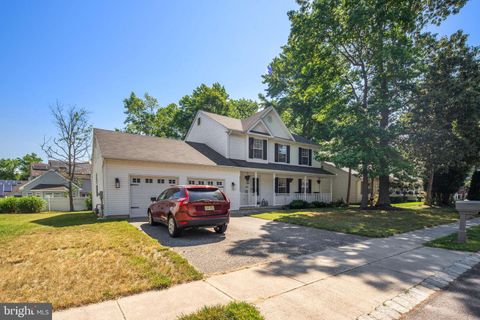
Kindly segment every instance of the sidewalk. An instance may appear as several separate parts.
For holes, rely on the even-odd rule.
[[[410,232],[385,239],[371,239],[358,243],[333,249],[329,249],[312,254],[266,264],[208,278],[204,280],[176,286],[166,290],[148,292],[102,303],[71,309],[54,313],[53,318],[57,320],[84,319],[138,320],[159,319],[175,319],[178,315],[192,312],[206,305],[222,304],[234,300],[243,300],[256,304],[266,319],[354,319],[359,316],[368,313],[387,300],[471,254],[421,246],[424,242],[458,231],[458,223]],[[480,224],[480,217],[467,222],[469,226]]]

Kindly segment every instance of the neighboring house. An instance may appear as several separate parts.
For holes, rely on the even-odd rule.
[[[23,196],[36,196],[44,198],[66,198],[68,195],[68,179],[55,170],[51,169],[41,175],[29,181],[20,187],[20,190]],[[79,197],[82,189],[78,184],[74,184],[74,197]]]
[[[20,197],[21,195],[21,191],[20,193],[19,188],[27,181],[9,180],[0,180],[0,198],[5,197]]]
[[[269,107],[245,119],[236,119],[202,111],[198,112],[187,134],[185,141],[138,135],[99,129],[94,129],[92,160],[92,194],[94,207],[103,208],[104,216],[119,216],[142,217],[146,216],[151,197],[156,197],[168,186],[180,184],[206,184],[220,186],[231,200],[231,207],[234,211],[244,207],[285,205],[296,199],[329,202],[346,198],[346,187],[336,186],[335,181],[338,174],[334,173],[337,169],[333,166],[326,167],[314,159],[314,152],[319,150],[319,146],[306,138],[293,134],[289,131],[274,108]],[[340,173],[345,177],[345,172],[340,169]],[[352,191],[357,198],[357,190]]]
[[[55,160],[49,160],[48,163],[33,163],[31,166],[31,171],[29,181],[43,175],[49,171],[54,171],[58,173],[65,178],[68,183],[68,168],[67,164],[61,161]],[[91,191],[91,164],[88,162],[75,163],[75,177],[74,181],[75,185],[79,186],[80,190],[78,196],[81,197],[86,197]]]
[[[323,162],[323,168],[337,175],[333,181],[333,193],[336,199],[347,200],[348,178],[349,172],[348,168],[342,168],[336,167],[333,163],[327,162]],[[361,203],[361,182],[362,180],[358,172],[352,169],[351,177],[350,192],[350,196],[349,203]]]

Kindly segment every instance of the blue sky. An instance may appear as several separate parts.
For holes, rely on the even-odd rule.
[[[28,1],[4,0],[0,3],[0,125],[3,134],[0,140],[0,158],[21,156],[31,151],[44,156],[39,147],[44,138],[55,134],[48,108],[58,100],[66,104],[76,104],[91,111],[91,121],[94,126],[109,129],[122,127],[124,118],[122,100],[132,91],[142,94],[148,92],[159,99],[162,106],[176,101],[202,83],[221,82],[232,97],[256,99],[258,94],[264,90],[261,77],[272,58],[278,54],[289,34],[289,23],[286,12],[297,7],[294,0],[278,0],[126,1]],[[440,28],[430,29],[445,35],[461,28],[471,35],[470,44],[480,45],[480,29],[478,24],[480,0],[471,0],[459,15],[450,17]]]

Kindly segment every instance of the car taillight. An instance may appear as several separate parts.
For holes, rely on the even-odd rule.
[[[176,201],[178,201],[179,207],[180,207],[184,206],[188,204],[188,198],[180,198]]]

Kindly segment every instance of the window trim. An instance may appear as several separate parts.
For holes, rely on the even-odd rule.
[[[287,194],[287,178],[278,178],[277,183],[278,194]],[[280,190],[283,189],[283,191]]]
[[[310,151],[309,151],[310,149],[305,148],[301,148],[300,150],[301,154],[300,157],[301,161],[300,165],[309,165],[309,161],[310,157],[309,155]],[[304,154],[305,152],[306,154],[306,155]]]
[[[252,155],[252,159],[259,159],[263,160],[264,148],[263,150],[264,143],[262,139],[253,138],[252,149],[253,150]],[[260,156],[259,157],[255,155],[256,150],[258,152],[260,152]],[[257,147],[256,144],[258,142],[260,146],[260,149],[257,144]]]

